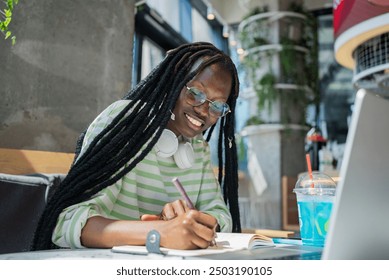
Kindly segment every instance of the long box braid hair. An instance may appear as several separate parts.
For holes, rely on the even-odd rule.
[[[235,126],[235,115],[234,111],[239,91],[239,81],[236,68],[230,57],[210,43],[202,42],[183,45],[167,52],[166,56],[154,70],[123,98],[131,101],[125,108],[90,144],[86,151],[78,156],[85,132],[81,135],[77,144],[76,159],[62,183],[51,196],[47,203],[38,223],[31,248],[33,250],[40,250],[56,248],[51,239],[59,214],[67,207],[87,200],[103,189],[113,184],[129,172],[146,156],[156,143],[167,124],[182,88],[198,73],[212,64],[218,64],[230,72],[232,79],[231,92],[227,101],[232,112],[220,119],[218,146],[218,159],[219,169],[217,177],[222,189],[224,199],[229,207],[233,220],[233,232],[241,232],[238,201],[238,171],[236,146],[234,134]],[[207,142],[210,139],[216,124],[204,132]],[[193,67],[198,60],[202,63],[197,67]]]

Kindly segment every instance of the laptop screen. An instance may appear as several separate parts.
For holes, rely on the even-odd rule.
[[[354,110],[346,142],[345,151],[340,171],[340,180],[338,184],[330,225],[323,252],[322,259],[389,259],[389,126],[389,100],[375,95],[367,90],[362,89],[357,92]]]

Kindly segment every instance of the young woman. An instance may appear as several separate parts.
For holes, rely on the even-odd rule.
[[[207,248],[213,240],[216,230],[240,232],[238,197],[237,158],[234,134],[234,110],[239,91],[239,82],[235,66],[229,57],[209,43],[200,42],[181,46],[168,52],[164,59],[140,84],[121,100],[112,104],[99,115],[80,138],[77,158],[65,179],[49,200],[36,230],[32,250],[39,250],[61,247],[80,248],[88,247],[107,248],[117,245],[144,245],[149,231],[156,230],[160,235],[160,246],[181,249]],[[220,122],[218,143],[219,171],[216,179],[212,169],[208,142],[217,123]],[[174,177],[180,179],[195,209],[190,209],[172,183]]]

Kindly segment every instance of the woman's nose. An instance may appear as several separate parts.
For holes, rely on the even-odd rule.
[[[194,107],[195,112],[201,116],[206,117],[208,117],[209,107],[208,101],[206,101],[202,104]]]

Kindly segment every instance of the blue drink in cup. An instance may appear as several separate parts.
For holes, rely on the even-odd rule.
[[[320,172],[312,172],[312,179],[308,173],[304,173],[299,179],[296,184],[294,191],[296,193],[300,228],[300,234],[303,245],[314,246],[324,246],[325,240],[329,225],[336,188],[336,184],[332,179],[332,178],[325,174]]]

